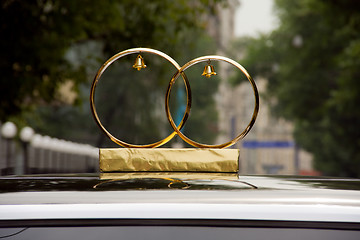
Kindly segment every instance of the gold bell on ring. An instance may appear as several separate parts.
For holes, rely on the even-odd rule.
[[[139,72],[142,68],[146,68],[147,67],[144,63],[143,57],[139,54],[137,57],[133,66],[133,68],[137,69]]]
[[[213,75],[216,75],[216,73],[213,66],[209,63],[211,62],[209,60],[208,65],[206,65],[202,74],[202,76],[207,76],[205,77],[209,78]]]

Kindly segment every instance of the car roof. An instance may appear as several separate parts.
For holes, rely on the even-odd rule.
[[[303,199],[311,197],[315,201],[314,197],[325,196],[341,196],[350,200],[352,196],[356,197],[360,197],[360,183],[360,179],[350,179],[318,177],[284,176],[240,176],[238,180],[210,180],[174,179],[166,177],[162,178],[149,178],[100,180],[96,175],[82,175],[49,175],[4,177],[0,179],[0,204],[26,204],[31,200],[24,196],[30,195],[34,196],[33,201],[37,203],[50,203],[45,197],[53,194],[64,195],[68,192],[72,192],[73,196],[68,198],[59,198],[51,200],[55,203],[90,203],[94,201],[98,198],[105,202],[114,203],[127,201],[131,202],[146,201],[152,196],[159,202],[164,202],[167,198],[160,195],[168,195],[172,196],[177,194],[182,195],[187,194],[187,199],[181,199],[191,201],[191,196],[195,196],[199,201],[199,196],[204,195],[208,196],[207,202],[225,202],[237,200],[245,201],[248,198],[259,195],[264,196],[255,201],[268,201],[282,195],[286,196],[289,201],[293,199],[294,203],[299,202],[299,194]],[[81,196],[85,194],[91,194],[93,198],[76,198],[76,192]],[[134,196],[134,200],[130,198],[130,193],[144,197],[140,199]],[[16,197],[9,202],[7,197],[13,195],[24,197]],[[180,201],[176,197],[168,202]],[[116,197],[119,193],[122,197],[120,199]],[[354,201],[355,204],[360,204],[360,198],[359,201]],[[128,200],[123,197],[129,196]],[[105,195],[109,196],[106,198],[102,197]],[[224,198],[225,194],[229,198]]]
[[[285,176],[240,176],[238,181],[175,179],[163,178],[153,179],[101,180],[97,177],[86,175],[74,175],[60,176],[46,175],[48,176],[8,177],[0,179],[0,219],[69,218],[141,218],[192,219],[197,218],[204,219],[259,219],[317,221],[333,221],[360,222],[360,180],[354,179],[317,178]]]

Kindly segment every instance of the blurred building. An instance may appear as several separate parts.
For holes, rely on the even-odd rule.
[[[241,152],[240,167],[240,173],[245,174],[314,174],[311,155],[298,148],[292,136],[293,128],[292,124],[282,119],[275,118],[271,113],[269,106],[269,100],[263,97],[266,87],[267,80],[251,76],[255,79],[260,95],[260,111],[254,127],[244,140],[237,143],[233,148],[239,148]],[[252,88],[245,76],[243,83],[236,86],[231,86],[228,81],[233,71],[234,67],[221,61],[217,71],[222,78],[216,98],[219,115],[219,136],[216,144],[227,142],[239,135],[246,127],[250,120],[254,109],[254,97]],[[238,0],[229,0],[226,7],[219,6],[217,14],[210,17],[208,30],[211,36],[215,38],[218,50],[217,54],[225,56],[229,55],[229,47],[234,39],[235,13],[240,4]]]
[[[266,79],[256,78],[255,79],[260,95],[260,110],[255,125],[245,139],[237,143],[236,148],[241,148],[241,173],[252,174],[315,174],[312,167],[312,158],[310,154],[305,152],[297,146],[292,136],[293,130],[293,124],[280,118],[277,118],[271,113],[270,104],[271,99],[266,98],[265,92],[267,83]],[[253,93],[248,82],[244,82],[231,90],[231,97],[228,104],[233,108],[232,112],[229,112],[231,117],[230,126],[227,130],[232,138],[243,130],[250,120],[254,106],[254,98]]]

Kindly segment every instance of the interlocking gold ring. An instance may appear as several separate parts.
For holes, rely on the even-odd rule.
[[[101,76],[104,72],[112,63],[120,58],[130,54],[145,52],[154,54],[162,57],[169,61],[177,70],[179,73],[180,68],[179,64],[173,59],[169,56],[159,51],[153,49],[145,48],[133,48],[121,52],[115,55],[106,61],[98,71],[93,81],[90,92],[90,105],[93,116],[97,124],[104,133],[114,142],[124,147],[131,148],[154,148],[162,145],[166,143],[172,139],[176,135],[175,131],[169,135],[165,138],[157,142],[149,144],[143,145],[138,145],[127,143],[118,139],[111,134],[102,124],[99,118],[96,110],[94,101],[95,93],[95,89],[98,82]],[[183,118],[178,126],[175,125],[175,130],[176,128],[179,132],[188,118],[191,106],[191,91],[189,83],[185,73],[181,73],[182,77],[184,81],[187,94],[187,103],[185,112]]]
[[[244,67],[243,67],[238,63],[231,59],[225,57],[213,55],[214,56],[205,56],[194,59],[190,61],[180,68],[176,74],[174,75],[169,83],[168,88],[166,94],[166,98],[165,105],[167,117],[172,127],[177,134],[187,143],[195,147],[202,148],[225,148],[230,146],[234,144],[241,139],[244,138],[251,129],[255,122],[259,109],[259,96],[257,88],[255,83]],[[236,137],[232,140],[223,144],[215,145],[202,144],[194,141],[185,136],[176,126],[171,115],[169,107],[169,102],[171,90],[176,80],[180,74],[184,74],[184,71],[188,68],[200,62],[211,61],[213,60],[222,61],[229,63],[233,65],[243,72],[249,81],[252,87],[254,94],[255,101],[255,105],[252,117],[249,123],[243,132],[242,132]]]

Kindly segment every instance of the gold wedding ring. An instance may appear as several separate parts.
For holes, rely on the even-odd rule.
[[[179,72],[180,68],[179,64],[173,59],[169,56],[157,50],[152,49],[148,48],[133,48],[121,52],[115,55],[106,61],[98,71],[92,83],[90,94],[90,105],[93,116],[97,124],[100,128],[112,141],[121,146],[128,148],[154,148],[162,145],[166,143],[172,139],[176,135],[175,131],[163,139],[157,142],[149,144],[142,145],[138,145],[127,143],[117,138],[110,133],[102,124],[99,118],[96,110],[94,101],[95,95],[95,90],[98,83],[102,75],[107,68],[115,61],[127,55],[136,53],[139,54],[143,52],[148,53],[154,54],[164,58],[172,64],[177,70]],[[179,132],[184,125],[189,115],[190,110],[191,106],[191,91],[189,83],[185,73],[181,73],[182,77],[184,81],[187,95],[187,100],[186,109],[182,119],[179,125],[175,127]]]
[[[170,124],[176,133],[187,143],[195,147],[200,148],[225,148],[230,146],[234,144],[238,141],[244,138],[251,129],[255,122],[259,109],[259,96],[257,88],[255,83],[244,67],[243,67],[238,63],[231,59],[225,57],[213,55],[211,56],[205,56],[194,59],[188,62],[179,69],[177,73],[176,72],[169,83],[166,94],[165,106],[166,110],[166,114]],[[190,67],[198,63],[208,61],[214,61],[212,60],[223,61],[229,63],[233,65],[239,69],[245,75],[249,81],[252,87],[254,95],[255,101],[255,105],[252,117],[249,123],[245,129],[236,137],[230,141],[222,144],[214,145],[202,144],[192,140],[185,136],[176,126],[170,112],[169,103],[170,95],[172,87],[175,83],[176,79],[178,78],[180,74],[184,74],[184,71]]]

